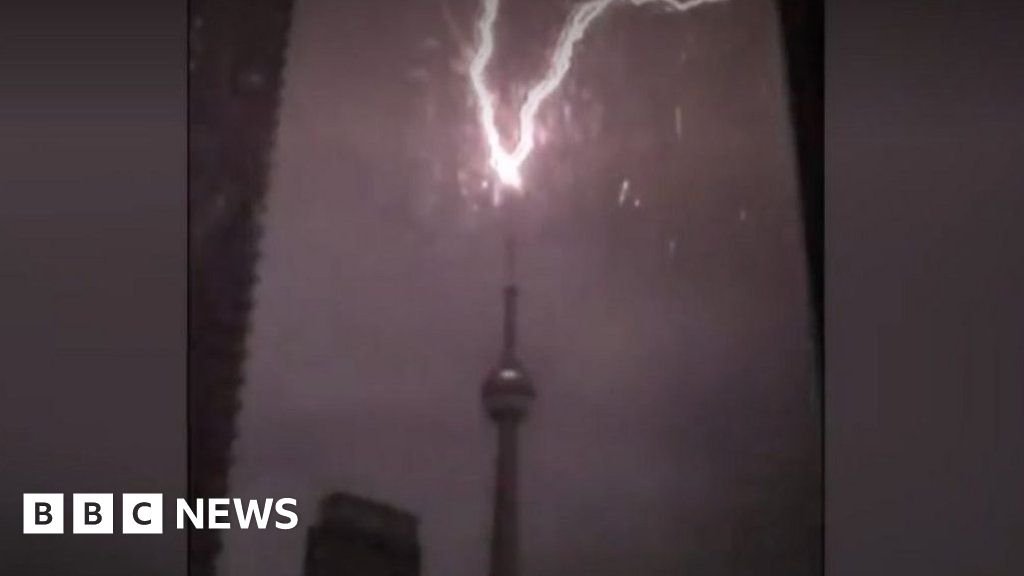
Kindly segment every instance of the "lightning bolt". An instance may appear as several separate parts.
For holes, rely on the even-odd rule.
[[[622,4],[637,6],[657,4],[676,12],[685,12],[702,5],[727,1],[723,0],[591,0],[578,4],[571,12],[560,34],[545,75],[529,89],[519,113],[519,140],[510,151],[503,145],[496,121],[496,97],[487,87],[485,76],[486,68],[495,50],[494,26],[498,16],[500,0],[483,0],[483,6],[476,27],[478,45],[470,65],[470,84],[478,106],[479,119],[490,153],[489,164],[506,188],[522,194],[522,181],[521,168],[535,147],[535,118],[540,107],[556,90],[571,67],[575,46],[583,38],[594,21],[613,5]],[[501,186],[494,186],[495,202],[500,202],[502,191]]]

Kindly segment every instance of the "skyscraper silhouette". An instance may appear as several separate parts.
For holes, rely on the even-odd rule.
[[[335,576],[344,575],[367,576],[420,576],[421,553],[418,536],[418,519],[411,514],[387,504],[340,492],[328,494],[321,502],[318,521],[309,528],[304,569],[304,576]]]

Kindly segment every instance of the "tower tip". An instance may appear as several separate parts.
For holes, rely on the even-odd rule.
[[[506,284],[513,287],[516,283],[516,249],[517,244],[515,235],[513,231],[507,231],[505,238],[505,268]]]

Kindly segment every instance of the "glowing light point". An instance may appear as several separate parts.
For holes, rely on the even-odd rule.
[[[518,164],[511,158],[504,154],[492,156],[491,165],[501,182],[507,186],[517,191],[521,191],[522,185],[522,178],[520,174]]]

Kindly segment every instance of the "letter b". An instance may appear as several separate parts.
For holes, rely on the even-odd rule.
[[[64,529],[63,512],[63,494],[57,493],[25,493],[23,497],[23,534],[62,534]]]
[[[113,534],[113,494],[73,494],[73,501],[72,526],[74,534]]]

